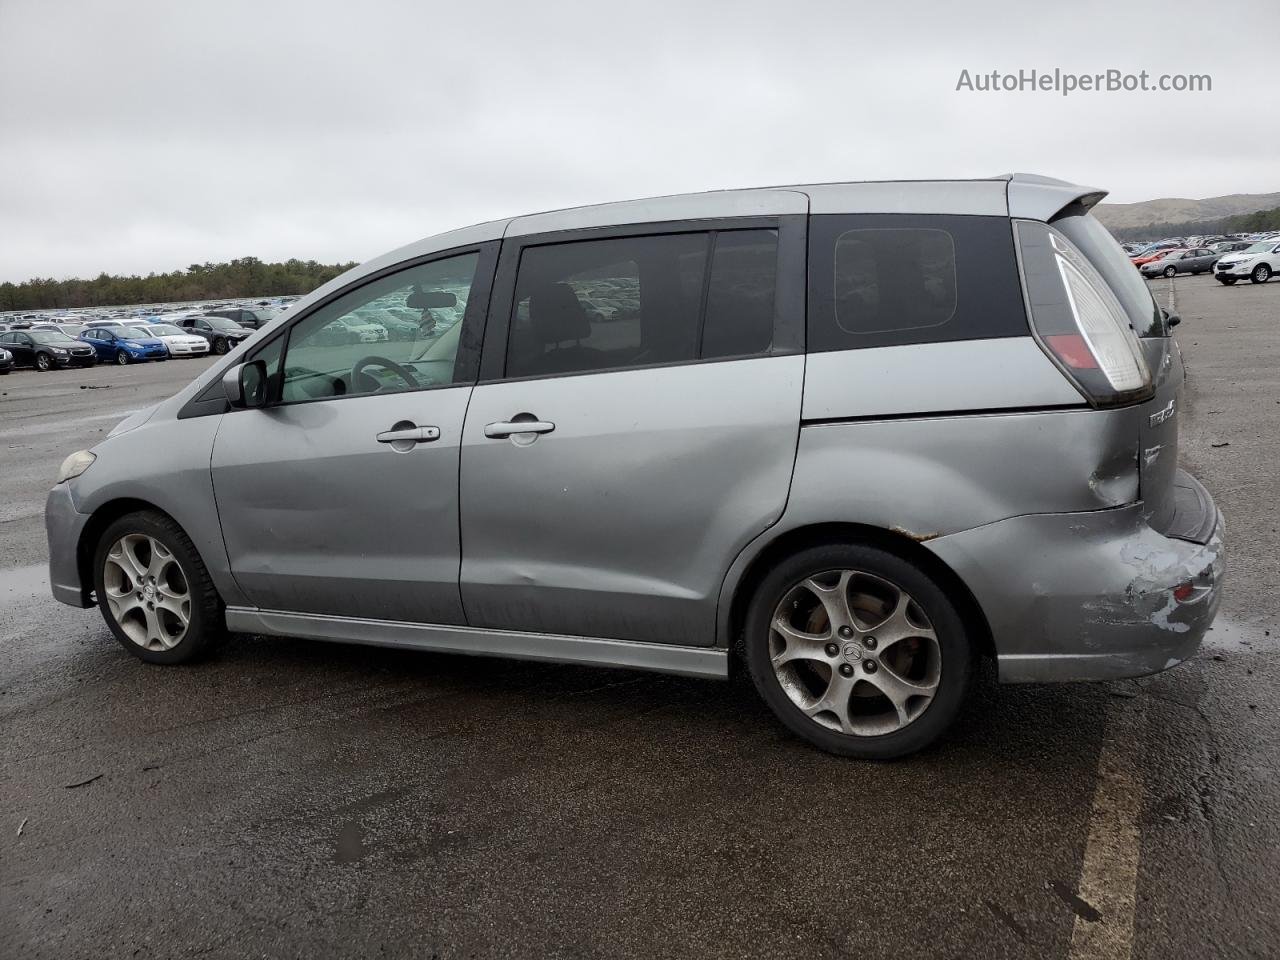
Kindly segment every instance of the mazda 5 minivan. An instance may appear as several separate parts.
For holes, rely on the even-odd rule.
[[[118,641],[148,663],[180,664],[206,651],[225,631],[622,667],[719,679],[742,664],[783,725],[832,753],[871,758],[899,756],[933,741],[957,715],[978,657],[993,657],[1002,682],[1095,680],[1148,675],[1193,656],[1219,605],[1223,566],[1222,519],[1206,489],[1177,466],[1182,361],[1166,315],[1091,209],[1104,192],[1039,177],[1017,175],[981,181],[846,183],[706,193],[580,208],[486,223],[433,237],[380,257],[324,285],[172,398],[121,423],[102,444],[67,458],[46,505],[53,595],[74,606],[97,604]],[[331,323],[408,303],[421,315],[417,334],[371,344],[327,336]]]

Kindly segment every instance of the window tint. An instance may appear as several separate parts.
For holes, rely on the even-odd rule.
[[[772,349],[778,245],[776,230],[741,230],[632,237],[532,246],[521,251],[505,365],[507,377],[540,376],[766,353]]]
[[[810,352],[1029,335],[1013,244],[1011,224],[1007,217],[871,214],[865,215],[821,215],[810,218],[808,348]]]
[[[776,308],[776,277],[778,253],[778,235],[776,230],[745,230],[716,233],[699,357],[712,358],[767,353],[772,346]]]
[[[475,252],[419,265],[378,279],[329,303],[295,325],[289,334],[279,394],[284,402],[421,389],[452,383],[462,321],[479,257]],[[263,356],[273,377],[274,356]]]

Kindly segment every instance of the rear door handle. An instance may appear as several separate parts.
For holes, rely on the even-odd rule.
[[[412,444],[435,441],[440,438],[440,431],[438,427],[432,426],[402,426],[397,424],[393,429],[381,432],[376,435],[376,440],[381,443],[393,444],[400,443]]]
[[[484,433],[486,437],[494,439],[507,438],[517,434],[545,434],[554,431],[555,423],[537,420],[513,420],[490,423],[484,427]]]

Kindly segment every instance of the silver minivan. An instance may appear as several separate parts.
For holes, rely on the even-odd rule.
[[[97,447],[67,457],[46,505],[53,596],[76,607],[97,603],[119,642],[148,663],[183,663],[206,651],[224,631],[623,667],[721,679],[742,665],[784,725],[819,748],[878,759],[918,750],[946,729],[965,699],[976,657],[993,657],[1002,682],[1115,679],[1161,671],[1193,656],[1218,607],[1223,568],[1222,519],[1206,489],[1176,465],[1182,364],[1167,315],[1090,209],[1104,192],[1040,177],[1017,175],[980,181],[849,183],[703,193],[573,209],[486,223],[430,238],[380,257],[321,287],[171,399],[124,421]],[[381,311],[410,319],[396,337],[371,344],[334,334],[344,320]]]

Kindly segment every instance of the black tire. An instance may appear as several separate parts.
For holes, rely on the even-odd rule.
[[[1251,282],[1257,284],[1265,283],[1270,279],[1272,272],[1268,264],[1262,263],[1255,267],[1250,276]]]
[[[129,355],[122,349],[117,351],[115,358],[116,364],[122,366],[127,365],[130,361]]]
[[[93,560],[93,579],[99,608],[111,632],[128,651],[145,662],[159,664],[179,664],[195,660],[212,649],[225,634],[224,607],[205,566],[190,539],[178,524],[164,514],[154,511],[138,511],[124,516],[111,523],[103,533],[95,549]],[[185,635],[169,650],[147,650],[128,635],[117,621],[108,604],[105,580],[105,568],[108,552],[117,541],[131,533],[155,538],[168,549],[181,568],[190,601],[190,617]]]
[[[1233,285],[1237,282],[1237,278],[1225,277],[1217,277],[1218,281],[1224,285],[1229,286]]]
[[[33,364],[34,368],[37,372],[47,372],[52,369],[53,364],[49,355],[39,351],[35,356]]]
[[[223,355],[227,353],[228,347],[227,340],[222,337],[217,337],[213,342],[213,352],[219,355]]]
[[[1172,266],[1168,266],[1163,271],[1163,276],[1170,279],[1177,275],[1177,269]]]
[[[932,577],[912,562],[882,548],[857,544],[831,544],[804,549],[779,563],[760,582],[748,606],[743,643],[748,670],[759,693],[785,727],[798,736],[826,752],[861,759],[887,760],[915,752],[935,741],[951,725],[967,695],[973,670],[974,651],[965,624],[954,603]],[[805,579],[832,570],[856,570],[895,583],[908,593],[932,624],[942,658],[937,691],[923,712],[900,729],[877,735],[846,734],[822,725],[803,713],[784,690],[770,659],[770,626],[775,609],[788,593]]]

